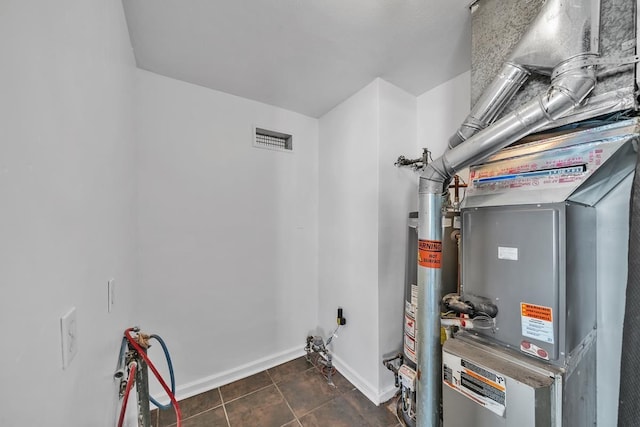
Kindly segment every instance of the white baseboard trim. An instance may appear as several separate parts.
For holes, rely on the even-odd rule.
[[[334,355],[333,358],[334,365],[338,371],[372,402],[377,405],[387,400],[380,400],[382,395],[378,390],[362,377],[339,357]]]
[[[380,403],[383,403],[393,398],[399,389],[392,384],[385,389],[380,392],[379,395],[379,399]]]
[[[304,350],[300,347],[296,347],[291,349],[269,356],[260,359],[192,382],[185,384],[176,387],[176,396],[177,400],[182,400],[230,383],[263,371],[294,359],[305,354]],[[163,393],[158,395],[152,396],[161,404],[166,405],[171,400]]]

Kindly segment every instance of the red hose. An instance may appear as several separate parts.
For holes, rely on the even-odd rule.
[[[135,380],[135,376],[137,364],[133,361],[129,366],[128,378],[123,398],[123,401],[117,426],[122,427],[123,425],[129,395],[133,384]]]
[[[130,334],[133,330],[133,328],[129,328],[125,330],[125,336],[127,340],[130,344],[145,361],[154,374],[160,383],[166,393],[170,399],[173,407],[176,414],[176,418],[177,422],[176,427],[181,427],[181,412],[177,401],[174,395],[171,391],[154,365],[148,357],[145,351],[138,343]]]

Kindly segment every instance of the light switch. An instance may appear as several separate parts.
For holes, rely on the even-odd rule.
[[[115,303],[115,286],[116,284],[115,279],[110,279],[107,284],[108,290],[108,313],[112,313],[111,312]]]
[[[60,318],[61,332],[61,341],[62,351],[63,369],[67,368],[77,353],[78,352],[77,329],[76,309],[75,307]]]

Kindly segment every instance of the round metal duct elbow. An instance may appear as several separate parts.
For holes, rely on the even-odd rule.
[[[549,112],[550,117],[550,121],[560,118],[569,112],[574,108],[580,105],[596,86],[596,74],[594,66],[584,66],[571,68],[571,63],[579,63],[587,57],[593,55],[584,55],[559,65],[568,69],[555,77],[548,91],[541,99],[545,110]]]
[[[451,179],[453,175],[453,170],[444,157],[442,156],[427,164],[420,176],[419,185],[419,194],[442,194],[445,190],[445,186]]]
[[[520,65],[510,62],[506,62],[498,74],[480,98],[455,134],[450,137],[448,146],[450,150],[465,141],[494,122],[500,113],[526,81],[530,75],[530,72]]]

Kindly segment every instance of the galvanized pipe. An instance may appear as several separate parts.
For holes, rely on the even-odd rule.
[[[420,179],[418,208],[420,223],[418,230],[418,298],[417,318],[419,327],[417,329],[418,360],[417,407],[416,411],[418,425],[431,426],[439,425],[440,413],[441,375],[440,324],[440,305],[442,282],[440,263],[440,259],[442,247],[442,222],[440,213],[442,209],[442,191],[434,192],[428,180]],[[429,286],[420,286],[420,284],[429,284]]]
[[[511,62],[507,62],[477,102],[456,133],[450,137],[448,147],[452,149],[492,123],[502,111],[515,94],[526,81],[530,74],[524,67]]]

